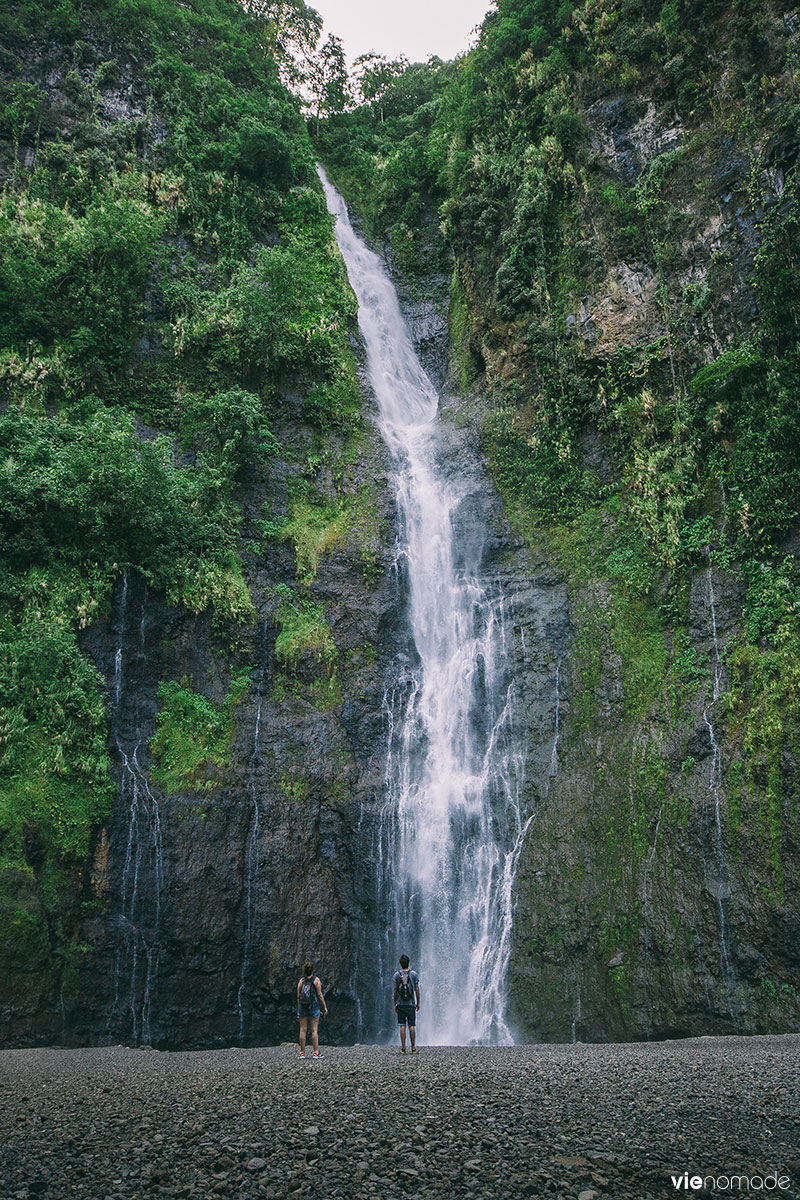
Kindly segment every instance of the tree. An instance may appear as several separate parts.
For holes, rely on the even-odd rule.
[[[343,44],[340,38],[331,34],[313,57],[309,83],[316,121],[346,111],[352,102]]]
[[[302,0],[243,0],[244,7],[260,28],[260,41],[275,63],[281,80],[287,88],[307,82],[311,69],[312,58],[320,36],[323,20],[319,13]]]
[[[380,121],[384,122],[382,98],[394,79],[401,75],[408,67],[408,60],[403,56],[393,61],[371,51],[357,57],[354,65],[360,93],[364,102],[377,102],[380,107]]]

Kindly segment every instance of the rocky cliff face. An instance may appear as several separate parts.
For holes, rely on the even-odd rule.
[[[510,1000],[524,1035],[550,1040],[644,1038],[795,1027],[798,1019],[792,982],[798,945],[796,838],[792,800],[769,815],[758,795],[736,793],[738,742],[720,704],[701,689],[690,697],[665,687],[643,721],[626,713],[627,667],[596,623],[584,626],[587,601],[602,614],[603,595],[570,594],[571,635],[560,671],[561,718],[558,757],[550,787],[539,803],[518,874]],[[741,598],[737,584],[710,568],[692,579],[690,610],[692,647],[714,662],[738,627]],[[581,637],[599,637],[597,670],[587,690]],[[796,767],[788,754],[782,764],[790,788]],[[724,697],[724,674],[720,671],[720,698]]]
[[[36,414],[70,421],[86,387],[110,407],[127,404],[135,411],[135,437],[147,444],[166,434],[173,467],[203,470],[215,453],[201,410],[217,394],[249,397],[267,418],[273,442],[238,473],[227,518],[241,519],[236,555],[255,611],[243,621],[220,605],[179,605],[134,565],[110,564],[112,583],[81,621],[76,652],[96,665],[105,704],[114,799],[108,817],[93,829],[89,859],[72,853],[54,868],[43,835],[27,812],[19,869],[10,870],[5,855],[11,841],[5,808],[0,826],[0,913],[2,1042],[7,1045],[120,1041],[166,1048],[275,1042],[295,1035],[294,988],[302,961],[312,957],[329,993],[332,1040],[352,1040],[364,1033],[364,992],[376,994],[376,816],[381,804],[384,693],[398,655],[409,649],[394,558],[395,514],[386,484],[383,446],[371,418],[368,386],[362,379],[363,413],[348,403],[342,374],[325,409],[327,345],[302,369],[293,361],[271,375],[268,360],[284,332],[279,314],[259,359],[231,378],[231,345],[247,336],[225,330],[221,360],[214,361],[214,337],[185,354],[171,329],[164,285],[200,287],[206,300],[283,239],[308,236],[304,249],[255,290],[262,298],[313,259],[315,303],[330,303],[323,329],[344,339],[343,370],[355,372],[360,351],[352,322],[338,306],[347,292],[325,246],[330,237],[304,127],[288,96],[281,94],[238,6],[221,2],[216,15],[239,44],[236,82],[208,164],[192,140],[179,176],[184,89],[198,83],[205,33],[191,26],[162,45],[156,21],[143,32],[142,58],[160,57],[159,93],[130,45],[131,29],[80,27],[86,39],[73,46],[62,34],[11,44],[0,83],[29,105],[13,130],[2,126],[0,167],[24,196],[29,170],[48,203],[52,162],[68,164],[64,220],[79,223],[96,175],[111,198],[119,169],[142,170],[145,186],[136,204],[164,233],[132,326],[119,331],[127,348],[119,378],[96,371],[84,386],[75,368],[69,392],[60,378]],[[194,433],[183,437],[171,422],[200,399]],[[227,87],[211,45],[211,81],[202,95]],[[168,82],[182,52],[188,61],[177,94]],[[5,373],[3,414],[18,401]],[[248,54],[264,74],[256,86],[248,75]],[[211,490],[227,487],[221,461]],[[233,441],[247,434],[234,414]],[[264,110],[253,117],[240,107],[251,102]],[[290,278],[288,305],[296,304],[296,281]],[[206,202],[223,208],[196,219]],[[190,119],[203,119],[203,99]],[[78,202],[67,186],[78,180]]]
[[[201,1045],[277,1041],[293,1032],[292,994],[298,967],[307,955],[315,960],[329,990],[337,1037],[347,1039],[359,1033],[354,983],[359,947],[371,940],[374,883],[364,849],[380,785],[381,711],[385,675],[402,637],[390,574],[391,513],[379,496],[386,532],[377,587],[362,583],[358,539],[322,561],[312,595],[324,605],[336,648],[338,696],[334,705],[315,703],[314,685],[330,678],[312,651],[294,663],[290,679],[276,658],[275,585],[295,574],[291,554],[279,552],[271,562],[253,563],[248,583],[260,602],[257,620],[239,652],[253,664],[249,689],[236,707],[232,770],[223,772],[208,790],[164,796],[147,776],[147,738],[154,735],[157,681],[187,675],[214,696],[224,697],[226,667],[203,624],[165,609],[140,584],[129,589],[127,626],[116,640],[111,629],[96,631],[90,649],[107,678],[114,678],[114,656],[122,648],[122,683],[119,707],[118,801],[96,851],[108,856],[104,879],[95,867],[95,892],[110,905],[106,920],[94,922],[93,968],[106,982],[80,1034],[90,1037],[104,1017],[113,1036],[127,1041],[138,1033],[156,1045]],[[358,468],[380,477],[380,450],[373,443]],[[138,771],[127,768],[138,744],[139,801],[131,801]],[[145,814],[157,804],[159,809],[158,837]],[[131,894],[140,860],[138,902]]]
[[[669,618],[652,624],[653,602],[636,604],[569,555],[569,633],[560,645],[560,733],[553,775],[539,802],[518,874],[511,1002],[523,1035],[551,1039],[653,1038],[691,1034],[796,1029],[800,1018],[795,967],[799,946],[796,753],[790,737],[772,768],[746,766],[766,745],[746,746],[740,673],[735,683],[730,664],[741,641],[747,581],[734,563],[722,570],[706,553],[678,586],[665,571],[656,587],[658,603],[670,603]],[[669,194],[673,225],[656,247],[611,242],[585,196],[580,215],[601,258],[592,289],[565,319],[566,333],[596,372],[626,348],[634,356],[681,333],[679,358],[708,363],[755,327],[760,316],[752,280],[766,218],[782,205],[785,178],[796,168],[796,146],[786,132],[763,135],[747,154],[728,127],[685,130],[672,100],[627,94],[593,103],[584,114],[596,171],[620,184],[641,188],[667,154],[677,164]],[[613,480],[616,469],[611,445],[586,428],[583,448],[602,481]],[[593,532],[599,543],[618,518],[607,514]],[[779,551],[794,559],[797,542],[788,538]],[[592,545],[583,542],[579,552],[592,559]],[[669,668],[679,650],[682,669]]]
[[[381,481],[384,467],[377,434],[369,433],[352,472],[371,481],[381,533],[368,584],[363,578],[361,537],[356,532],[321,560],[310,596],[324,608],[335,647],[334,660],[321,661],[313,646],[289,668],[275,657],[281,585],[295,582],[294,554],[280,546],[248,563],[247,580],[257,604],[257,621],[226,647],[207,616],[195,617],[169,606],[135,574],[127,574],[116,586],[109,618],[87,630],[82,641],[106,680],[110,719],[109,744],[117,793],[110,817],[97,832],[91,864],[85,865],[77,933],[82,955],[67,976],[41,971],[7,982],[9,1015],[5,1036],[10,1044],[40,1041],[145,1043],[164,1048],[273,1042],[295,1035],[293,994],[299,967],[307,956],[315,960],[329,993],[332,1038],[351,1041],[364,1031],[358,1017],[363,989],[377,986],[368,951],[375,943],[375,864],[371,857],[374,816],[380,805],[384,731],[381,710],[387,677],[406,639],[392,566],[393,513]],[[194,788],[167,791],[153,776],[150,743],[156,732],[160,681],[178,678],[213,701],[223,702],[229,687],[232,661],[248,664],[248,683],[234,710],[232,767],[216,768]],[[280,480],[255,479],[250,497],[254,501],[266,484],[279,489]]]
[[[628,467],[598,391],[621,366],[675,406],[675,374],[714,361],[760,319],[751,281],[767,216],[782,209],[798,146],[789,128],[749,141],[712,122],[690,124],[667,94],[639,87],[589,103],[581,114],[597,180],[618,189],[664,185],[668,211],[649,242],[620,230],[591,190],[578,191],[573,228],[586,269],[554,334],[560,362],[545,361],[535,321],[489,320],[472,259],[456,253],[456,286],[440,272],[403,274],[401,255],[385,245],[422,360],[442,388],[443,458],[464,485],[459,521],[483,532],[484,567],[505,597],[518,724],[526,731],[525,812],[534,814],[519,861],[509,981],[509,1013],[522,1039],[600,1040],[797,1029],[798,891],[797,758],[790,732],[797,697],[772,685],[781,663],[763,666],[743,641],[749,581],[713,533],[698,538],[690,568],[659,567],[640,588],[626,543],[614,541],[625,517],[620,505],[587,507],[570,525],[526,519],[505,482],[487,426],[499,388],[512,383],[529,388],[513,419],[535,452],[540,378],[568,359],[575,368],[567,385],[592,391],[579,434],[581,458],[599,488],[614,492]],[[295,1035],[293,989],[301,961],[312,956],[328,990],[333,1041],[373,1036],[386,1018],[376,952],[387,915],[379,910],[386,737],[384,698],[403,656],[411,655],[384,450],[369,415],[368,389],[363,379],[367,420],[355,443],[309,426],[305,400],[313,381],[284,381],[274,402],[274,434],[292,452],[250,469],[242,485],[244,577],[255,608],[254,621],[237,627],[172,605],[133,568],[117,575],[107,609],[81,632],[81,645],[103,675],[115,797],[110,817],[95,830],[90,859],[77,865],[59,930],[35,892],[42,854],[34,838],[25,846],[29,871],[14,883],[38,932],[9,948],[2,1000],[6,1044],[121,1041],[170,1048],[272,1042]],[[175,776],[166,753],[164,681],[177,683],[204,723],[230,720],[231,749]],[[127,66],[120,85],[103,91],[104,121],[138,121],[145,99]],[[697,517],[725,526],[717,476],[696,489]],[[163,349],[144,339],[133,356],[145,373]],[[645,473],[669,475],[675,459],[643,453]],[[779,548],[786,560],[797,559],[797,542],[784,536]],[[716,419],[725,451],[732,443],[721,410]],[[654,427],[640,438],[649,453],[661,435]],[[626,196],[611,189],[617,217]]]
[[[768,643],[752,651],[753,569],[720,552],[732,521],[724,479],[702,484],[705,531],[690,566],[672,564],[664,545],[661,570],[636,578],[637,554],[623,508],[600,505],[568,525],[531,515],[522,499],[525,464],[512,479],[498,442],[481,437],[499,400],[515,412],[511,422],[532,452],[546,443],[555,422],[540,392],[561,372],[563,403],[583,392],[588,413],[581,421],[579,455],[601,489],[636,503],[644,472],[653,471],[653,492],[668,495],[680,447],[631,467],[605,408],[680,402],[702,414],[707,397],[690,389],[690,375],[760,333],[766,306],[761,281],[770,230],[796,203],[787,188],[797,173],[797,142],[781,114],[790,83],[796,16],[771,13],[757,22],[772,78],[764,115],[730,116],[735,66],[726,49],[709,58],[710,111],[703,120],[680,103],[662,75],[578,105],[587,150],[576,177],[565,171],[552,138],[544,158],[574,198],[542,227],[555,267],[538,261],[532,310],[511,321],[486,264],[498,261],[489,243],[455,245],[456,277],[450,308],[451,371],[445,409],[460,447],[487,445],[518,537],[503,522],[490,477],[480,485],[491,538],[488,558],[501,576],[514,613],[514,665],[522,718],[528,729],[527,811],[534,813],[517,872],[509,1010],[521,1037],[546,1040],[643,1038],[796,1029],[800,1020],[795,966],[800,945],[795,702],[780,684],[776,658],[769,700],[756,682]],[[498,200],[477,159],[465,208],[477,241]],[[724,455],[753,435],[725,429],[728,394],[708,423],[721,433]],[[790,535],[775,548],[789,576],[797,559],[797,540]],[[578,78],[576,93],[601,90],[599,81]],[[524,205],[526,179],[507,203]],[[571,276],[582,262],[583,288]],[[548,277],[547,302],[536,289]],[[510,219],[502,235],[513,243]]]

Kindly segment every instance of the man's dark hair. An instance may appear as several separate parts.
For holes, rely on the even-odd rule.
[[[409,957],[405,954],[400,956],[399,962],[402,969],[407,969],[409,965]]]

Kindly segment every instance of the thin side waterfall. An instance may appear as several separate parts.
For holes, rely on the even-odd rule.
[[[559,762],[558,751],[560,736],[560,727],[561,719],[560,714],[561,704],[560,681],[561,659],[559,658],[557,663],[555,677],[555,718],[554,737],[551,754],[551,758],[549,772],[549,781],[558,775]]]
[[[122,695],[123,649],[123,639],[127,607],[128,585],[128,573],[126,569],[123,574],[123,583],[120,597],[117,640],[114,664],[114,703],[115,713],[119,708]]]
[[[650,965],[651,953],[654,946],[652,900],[650,885],[650,878],[657,851],[664,804],[659,809],[653,839],[648,851],[643,868],[641,893],[642,905],[642,942],[643,946],[642,965],[642,975],[646,1000],[645,1009],[645,1032],[649,1040],[651,1025],[650,1015],[651,1003],[650,978]]]
[[[573,1001],[573,1014],[571,1026],[571,1040],[572,1044],[576,1044],[578,1040],[577,1033],[579,1023],[582,1021],[582,1002],[580,977],[576,977]]]
[[[114,706],[112,712],[112,730],[121,766],[118,804],[127,811],[127,836],[120,883],[118,928],[113,974],[113,995],[107,1022],[108,1037],[126,1035],[134,1045],[150,1044],[152,991],[159,967],[161,928],[161,906],[164,883],[163,842],[159,804],[149,785],[147,770],[139,760],[144,738],[134,703],[134,726],[131,732],[125,721],[123,710],[126,703],[125,670],[126,628],[128,621],[129,580],[127,570],[123,576],[117,619],[117,643],[114,662]],[[136,633],[136,659],[145,660],[146,608],[142,602]]]
[[[253,746],[250,761],[250,791],[251,815],[245,851],[245,929],[239,987],[237,993],[238,1034],[240,1043],[244,1041],[245,1021],[244,1000],[250,966],[255,918],[255,902],[260,866],[259,844],[260,828],[260,815],[257,782],[257,771],[260,764],[260,735],[262,711],[262,697],[259,691],[254,729]]]
[[[730,896],[727,866],[722,830],[721,811],[722,785],[722,759],[713,718],[714,706],[722,694],[724,685],[724,671],[719,644],[712,567],[708,553],[706,571],[714,656],[712,698],[702,714],[708,731],[712,752],[709,782],[713,803],[712,841],[714,858],[715,878],[708,882],[716,900],[719,924],[719,942],[720,964],[729,1012],[735,1023],[738,1019],[738,1006],[736,998],[737,979],[730,953],[728,923],[725,905]]]
[[[378,954],[383,981],[389,982],[399,954],[406,951],[422,977],[424,1041],[435,1044],[510,1043],[514,1040],[506,1018],[506,978],[511,946],[512,892],[517,862],[531,818],[523,814],[520,801],[524,758],[515,723],[515,696],[506,657],[506,612],[500,586],[484,576],[481,559],[484,531],[463,515],[464,484],[442,468],[437,393],[414,352],[395,291],[379,260],[352,231],[345,204],[320,169],[329,209],[337,217],[336,235],[359,306],[359,324],[366,349],[369,375],[378,403],[380,428],[392,458],[391,472],[399,516],[398,572],[407,590],[415,659],[403,665],[383,705],[388,729],[386,772],[386,817],[379,837],[383,914],[388,927]]]

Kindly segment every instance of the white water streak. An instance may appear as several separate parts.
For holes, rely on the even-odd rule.
[[[561,659],[559,658],[556,668],[555,681],[555,718],[554,737],[551,754],[551,758],[549,772],[549,778],[552,779],[558,775],[559,762],[558,751],[560,736],[560,710],[561,706],[560,683]]]
[[[736,995],[737,979],[730,952],[728,925],[725,902],[729,897],[728,875],[721,820],[722,776],[722,758],[713,718],[713,707],[724,691],[724,671],[719,644],[712,565],[707,551],[707,583],[714,655],[712,699],[704,710],[703,717],[709,736],[712,752],[709,782],[714,807],[713,828],[713,841],[716,879],[712,881],[718,912],[720,965],[726,993],[729,1014],[736,1022],[738,1014]]]
[[[524,763],[514,732],[514,697],[505,657],[504,607],[501,594],[481,577],[481,549],[475,531],[459,523],[458,510],[465,495],[463,482],[446,475],[439,463],[438,396],[414,351],[393,287],[379,260],[353,232],[343,200],[320,171],[329,209],[337,218],[336,235],[359,306],[359,324],[366,349],[369,375],[378,402],[380,429],[392,456],[392,476],[401,524],[398,564],[408,581],[410,622],[419,662],[409,665],[384,703],[390,732],[385,780],[393,831],[384,868],[396,928],[385,943],[392,959],[406,949],[421,977],[423,1037],[427,1043],[513,1042],[505,1014],[506,978],[511,946],[512,893],[515,870],[530,819],[523,820],[519,799]]]
[[[132,1044],[150,1044],[152,987],[158,971],[160,952],[161,903],[164,886],[163,839],[159,804],[149,785],[148,775],[138,759],[144,737],[137,725],[135,737],[127,740],[127,750],[120,729],[120,710],[125,697],[124,649],[128,594],[128,575],[125,571],[120,598],[117,643],[114,662],[114,705],[112,725],[121,767],[118,803],[128,806],[127,838],[120,888],[120,934],[114,962],[112,1004],[108,1014],[107,1031],[112,1035],[123,1009],[120,994],[123,970],[128,970],[128,998],[124,1006],[130,1013],[130,1035]],[[143,604],[138,627],[138,657],[145,659],[145,613]]]
[[[257,707],[250,767],[251,783],[250,787],[251,817],[245,852],[245,933],[239,987],[237,993],[237,1010],[239,1025],[239,1041],[243,1044],[245,1023],[244,1000],[250,966],[255,918],[255,901],[260,865],[259,841],[260,837],[260,817],[256,776],[260,755],[260,733],[262,710],[262,698],[259,694]]]

